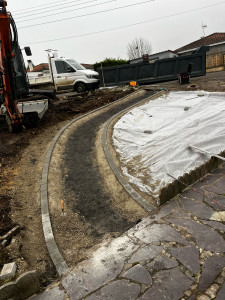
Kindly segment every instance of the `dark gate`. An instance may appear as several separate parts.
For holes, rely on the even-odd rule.
[[[153,83],[173,80],[177,79],[178,74],[186,73],[190,64],[192,65],[191,77],[202,76],[206,74],[206,52],[210,48],[207,46],[203,46],[198,50],[190,55],[158,60],[153,63],[144,63],[130,64],[118,66],[101,68],[97,70],[99,74],[100,82],[100,86],[111,86],[128,84],[132,81],[135,81],[139,84],[149,84]]]

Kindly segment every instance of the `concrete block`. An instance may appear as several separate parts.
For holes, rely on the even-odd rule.
[[[59,265],[64,262],[64,260],[57,247],[57,250],[54,252],[50,253],[51,258],[55,266],[58,265]]]
[[[11,282],[9,283],[4,285],[0,287],[0,299],[3,300],[7,300],[11,299],[16,300],[21,300],[20,297],[19,292],[15,283],[16,282]]]
[[[46,243],[47,242],[53,239],[54,237],[50,221],[43,223],[43,230]]]
[[[33,295],[38,293],[40,292],[40,288],[36,273],[36,271],[31,271],[26,273],[25,273],[19,277],[16,281],[12,282],[11,282],[0,287],[0,299],[3,300],[10,300],[8,299],[18,300],[27,299]]]
[[[0,275],[0,280],[4,280],[6,279],[14,276],[16,272],[17,267],[15,262],[11,263],[9,263],[4,265]]]
[[[46,242],[47,247],[50,254],[53,252],[57,251],[58,248],[54,238],[50,240],[47,241],[49,242]]]
[[[60,275],[62,275],[66,273],[69,269],[66,263],[67,262],[63,262],[61,263],[57,265],[56,264],[57,273]]]
[[[20,294],[21,299],[27,299],[33,295],[39,293],[40,289],[39,283],[37,277],[36,271],[29,271],[31,272],[27,272],[22,275],[16,280],[16,284]]]

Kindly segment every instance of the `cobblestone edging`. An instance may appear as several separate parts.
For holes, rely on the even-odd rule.
[[[70,126],[77,121],[85,117],[103,109],[112,105],[127,98],[134,97],[138,97],[146,92],[142,90],[139,90],[124,97],[97,109],[90,112],[86,114],[74,119],[64,126],[55,136],[51,144],[45,157],[42,173],[41,186],[40,196],[41,200],[41,206],[42,224],[44,236],[46,244],[49,254],[56,269],[58,274],[61,275],[68,271],[68,267],[61,254],[55,241],[54,235],[51,224],[49,207],[48,198],[48,179],[49,167],[53,151],[56,144],[59,138],[64,132]]]
[[[0,287],[0,298],[1,300],[14,299],[14,300],[21,299],[26,299],[31,296],[38,293],[40,290],[40,288],[36,273],[36,271],[30,271],[25,273],[20,276],[13,282],[8,283]]]
[[[154,94],[146,99],[143,100],[116,114],[109,119],[106,123],[103,129],[102,138],[102,143],[104,151],[105,154],[108,162],[114,174],[117,178],[120,183],[127,192],[132,198],[135,201],[143,208],[148,212],[154,211],[153,210],[157,208],[155,207],[147,201],[139,194],[135,191],[132,187],[124,178],[120,171],[117,167],[115,162],[110,152],[107,141],[107,132],[111,123],[118,117],[123,115],[131,109],[147,101],[147,100],[151,100],[152,98],[162,94],[162,92],[157,92],[159,93]]]
[[[191,185],[199,180],[203,177],[208,173],[213,171],[214,170],[220,165],[224,162],[223,161],[215,157],[210,157],[212,158],[200,166],[195,168],[195,169],[190,171],[189,173],[185,173],[184,175],[179,177],[178,180],[174,180],[173,182],[169,184],[160,191],[159,201],[159,205],[163,204],[177,195],[187,188],[188,187],[184,185]],[[219,155],[223,157],[225,157],[225,151],[222,151]],[[183,182],[184,184],[181,183]]]

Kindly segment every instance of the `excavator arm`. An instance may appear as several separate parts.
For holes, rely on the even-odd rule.
[[[10,30],[10,16],[6,9],[7,3],[5,0],[0,0],[0,85],[1,95],[0,100],[4,106],[6,110],[6,118],[10,131],[14,131],[21,126],[22,118],[23,117],[19,110],[17,106],[17,98],[16,85],[14,65],[14,58],[15,56],[12,50],[12,33]]]

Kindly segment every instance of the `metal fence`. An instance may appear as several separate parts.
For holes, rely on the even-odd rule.
[[[128,84],[132,81],[135,81],[139,84],[149,84],[159,82],[172,80],[177,79],[177,75],[187,72],[188,66],[192,66],[191,76],[202,76],[206,74],[206,51],[208,51],[208,47],[204,46],[198,50],[194,53],[190,55],[158,60],[153,63],[144,63],[130,64],[118,66],[101,68],[97,70],[99,74],[100,80],[100,86],[112,86]]]

